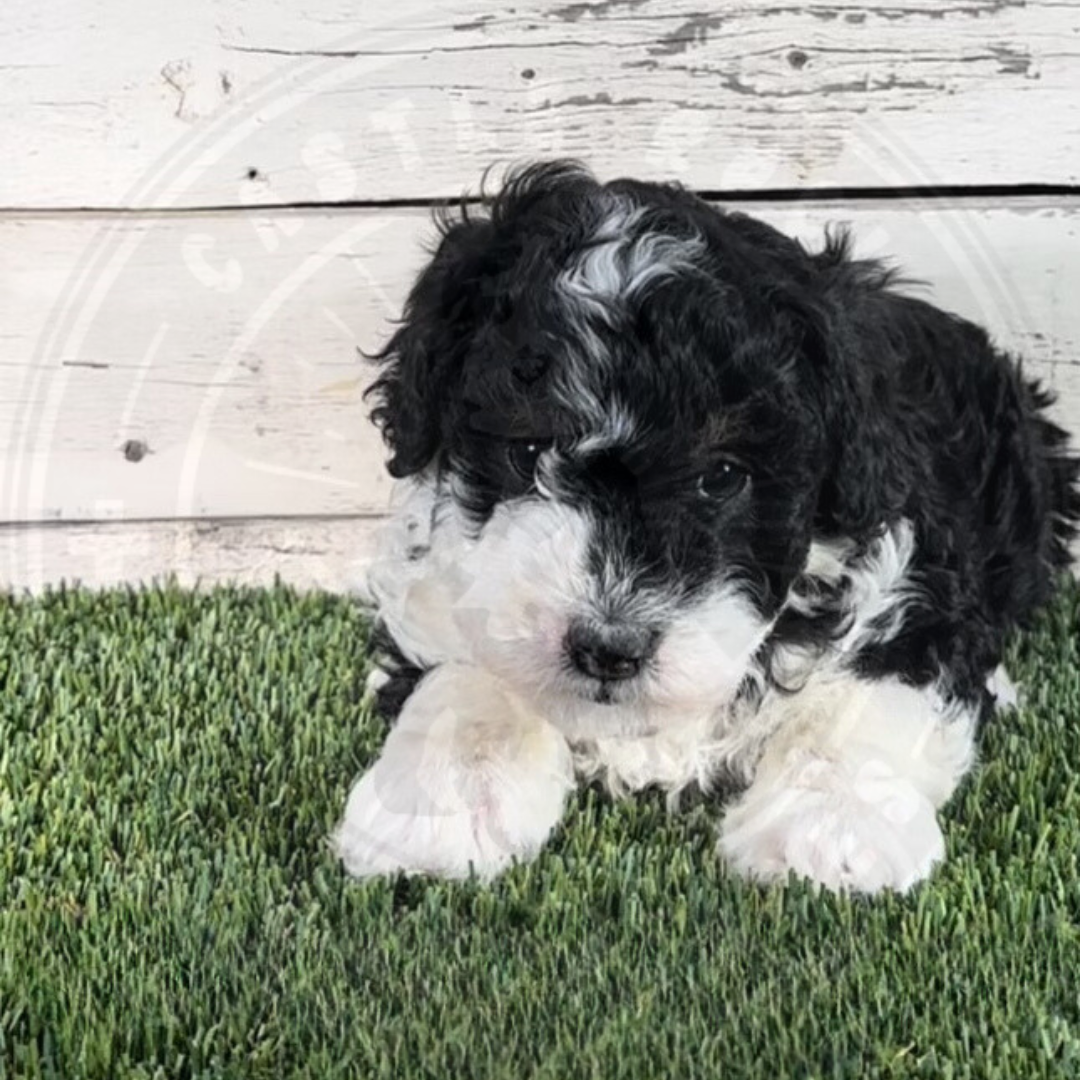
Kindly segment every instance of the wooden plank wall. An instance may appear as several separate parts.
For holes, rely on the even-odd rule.
[[[484,168],[530,158],[576,154],[606,177],[676,178],[816,244],[826,224],[851,223],[862,254],[887,255],[925,282],[924,295],[985,325],[1060,392],[1059,417],[1080,432],[1080,0],[925,0],[799,5],[643,0],[399,3],[389,12],[343,0],[196,0],[184,6],[114,0],[8,0],[0,16],[0,138],[10,151],[0,186],[0,583],[33,589],[65,577],[97,585],[177,573],[183,581],[267,580],[277,572],[301,584],[342,589],[353,582],[388,496],[381,451],[360,399],[370,371],[356,351],[379,345],[432,236],[429,205],[476,188]]]

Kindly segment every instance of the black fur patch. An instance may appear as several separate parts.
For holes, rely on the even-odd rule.
[[[388,679],[375,693],[375,707],[380,716],[389,722],[395,720],[414,689],[427,670],[409,661],[402,652],[383,622],[377,621],[373,627],[369,643],[374,659],[375,666],[387,675]]]

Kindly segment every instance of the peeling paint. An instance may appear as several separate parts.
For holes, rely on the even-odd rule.
[[[595,18],[601,17],[618,8],[627,8],[632,10],[641,7],[650,2],[650,0],[597,0],[597,2],[578,2],[554,9],[550,13],[554,18],[568,22],[576,22],[586,16]]]
[[[492,14],[479,15],[474,21],[452,24],[451,29],[458,32],[482,29],[488,24],[495,20],[496,16]]]
[[[1033,60],[1030,54],[1022,50],[1006,45],[989,46],[990,52],[998,62],[999,66],[998,70],[1004,74],[1012,74],[1029,75]]]
[[[1029,0],[971,0],[967,3],[918,7],[898,4],[894,6],[870,8],[866,11],[852,13],[841,8],[822,5],[804,6],[785,5],[767,9],[761,14],[773,17],[779,16],[808,15],[822,22],[832,22],[843,16],[845,22],[861,23],[869,16],[890,21],[913,20],[919,18],[940,21],[952,17],[980,18],[984,16],[993,16],[1010,9],[1021,9],[1027,7]]]
[[[688,19],[673,31],[661,37],[656,45],[648,47],[647,52],[651,55],[676,55],[684,52],[693,46],[707,43],[710,30],[718,29],[722,25],[723,17],[716,15],[699,14]]]
[[[748,79],[740,69],[721,69],[709,65],[687,66],[677,69],[695,78],[712,80],[733,93],[746,97],[777,101],[791,99],[824,98],[836,95],[864,95],[894,91],[917,91],[923,93],[929,91],[935,94],[952,93],[953,89],[942,83],[924,79],[904,78],[895,73],[877,77],[866,75],[848,80],[811,84],[793,85],[789,79],[781,83],[771,78],[766,86],[757,85]],[[714,100],[680,102],[680,109],[702,109],[709,110],[719,107]],[[788,63],[797,68],[804,68],[810,58],[797,49],[794,55],[788,54]],[[652,70],[660,65],[652,60],[624,62],[623,67]],[[868,107],[848,101],[842,108],[863,112]]]
[[[946,90],[943,85],[919,79],[904,79],[894,73],[880,79],[868,76],[843,82],[832,82],[810,87],[792,88],[786,84],[784,88],[759,88],[745,81],[737,73],[717,72],[724,87],[737,95],[777,100],[836,95],[865,94],[903,90],[931,91],[938,94]]]
[[[651,102],[653,99],[649,97],[629,97],[614,99],[609,93],[600,92],[592,95],[576,95],[557,101],[546,99],[535,107],[519,110],[509,107],[508,111],[519,112],[523,114],[529,114],[543,112],[565,107],[588,107],[598,105],[617,108],[630,107]]]

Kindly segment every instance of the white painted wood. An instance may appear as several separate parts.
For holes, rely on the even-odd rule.
[[[718,5],[689,0],[404,0],[389,5],[338,0],[193,0],[134,4],[126,0],[7,0],[0,8],[0,141],[7,151],[0,177],[0,207],[193,207],[455,196],[494,160],[566,154],[586,157],[605,175],[677,178],[700,190],[961,184],[1078,183],[1080,174],[1080,0],[828,0],[808,5],[746,0]]]
[[[385,337],[433,233],[426,212],[294,212],[248,217],[237,214],[0,217],[0,293],[7,301],[0,344],[0,521],[32,521],[338,515],[381,512],[388,494],[381,444],[367,420],[361,392],[372,371],[354,349],[374,349]],[[912,274],[933,284],[926,294],[944,306],[983,323],[1064,394],[1060,414],[1080,437],[1080,260],[1080,201],[1028,199],[947,209],[909,204],[759,206],[757,214],[816,245],[827,222],[851,222],[862,254],[889,254]]]
[[[96,589],[173,579],[184,587],[208,587],[225,584],[269,586],[278,578],[294,587],[353,593],[361,587],[363,565],[372,555],[378,519],[358,519],[144,522],[11,526],[0,526],[0,590],[39,592],[62,582]]]

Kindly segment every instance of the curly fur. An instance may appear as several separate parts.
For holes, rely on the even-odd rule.
[[[972,762],[975,721],[990,711],[989,685],[1007,636],[1049,598],[1080,519],[1080,464],[1046,411],[1051,397],[975,325],[903,293],[900,278],[879,263],[855,260],[846,234],[834,232],[818,254],[751,217],[711,207],[679,186],[620,180],[603,185],[576,163],[560,162],[519,169],[479,212],[443,215],[438,246],[407,300],[403,321],[380,354],[372,414],[390,448],[389,470],[410,492],[371,575],[391,676],[380,697],[389,712],[410,711],[410,694],[450,662],[458,680],[496,678],[522,709],[565,739],[583,776],[601,775],[620,793],[657,782],[672,792],[734,776],[748,791],[731,813],[720,850],[742,871],[767,879],[793,869],[838,888],[904,888],[925,875],[942,852],[934,814]],[[901,789],[917,801],[908,833],[885,813]],[[348,850],[363,848],[345,816],[337,841],[355,873],[369,872]],[[433,866],[430,855],[404,851],[369,871]],[[455,873],[492,864],[465,846]],[[527,851],[554,818],[529,825]]]

